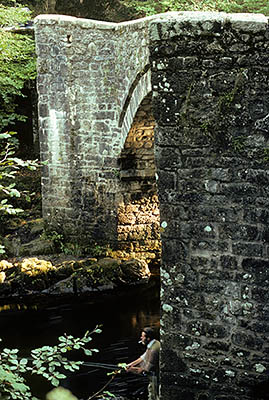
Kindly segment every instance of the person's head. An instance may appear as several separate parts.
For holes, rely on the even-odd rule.
[[[155,339],[155,334],[154,330],[150,327],[146,327],[142,329],[141,336],[141,342],[145,345],[146,345],[153,339]]]

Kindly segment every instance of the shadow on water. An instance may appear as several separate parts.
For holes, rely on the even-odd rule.
[[[57,343],[58,337],[65,333],[75,336],[82,336],[87,330],[91,330],[97,325],[102,325],[102,331],[100,335],[95,334],[89,348],[98,348],[99,352],[93,357],[78,356],[83,360],[114,364],[129,362],[138,357],[144,350],[142,346],[138,344],[141,328],[148,325],[159,327],[159,277],[153,277],[147,285],[143,285],[131,287],[124,293],[122,292],[117,295],[104,294],[96,294],[92,297],[73,297],[53,304],[44,300],[37,303],[25,304],[0,304],[0,320],[2,344],[5,347],[20,349],[20,355],[28,355],[31,349],[45,345],[53,345]],[[77,375],[71,376],[61,384],[68,388],[80,399],[86,399],[108,381],[107,371],[88,367],[83,367]],[[113,384],[107,389],[118,395],[127,395],[131,398],[143,398],[134,394],[144,389],[146,384],[145,380],[130,374],[123,374],[113,380]],[[33,381],[34,394],[43,399],[49,387],[41,381]]]

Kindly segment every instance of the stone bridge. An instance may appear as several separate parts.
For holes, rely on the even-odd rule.
[[[137,116],[135,126],[131,126],[141,101],[151,92],[151,75],[149,63],[148,29],[151,18],[119,24],[80,19],[64,16],[39,16],[36,21],[36,36],[38,56],[38,80],[40,135],[40,145],[42,160],[49,161],[42,177],[43,193],[43,216],[52,229],[61,232],[72,240],[87,243],[117,243],[120,250],[142,255],[148,260],[158,258],[160,253],[159,232],[159,208],[157,203],[153,146],[153,127],[154,121],[151,115],[151,100],[143,113],[148,117],[142,119]],[[143,241],[138,245],[140,236]]]
[[[165,14],[127,23],[114,24],[62,16],[39,16],[35,25],[38,60],[38,85],[41,158],[47,162],[43,172],[43,216],[50,227],[79,242],[114,243],[120,250],[149,259],[157,259],[159,254],[159,224],[162,238],[161,287],[161,400],[247,400],[268,398],[269,310],[268,298],[269,268],[268,258],[269,218],[268,204],[269,160],[268,132],[269,128],[269,37],[268,20],[264,15],[184,12]],[[153,118],[151,112],[151,91],[153,98]]]

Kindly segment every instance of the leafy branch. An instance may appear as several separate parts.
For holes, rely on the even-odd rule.
[[[18,171],[22,168],[27,168],[31,170],[36,170],[39,166],[38,160],[22,160],[14,156],[18,146],[18,141],[15,136],[15,132],[7,132],[5,133],[0,133],[0,214],[3,213],[13,215],[22,212],[23,210],[19,208],[15,208],[12,204],[9,203],[8,199],[14,197],[20,197],[21,193],[16,189],[16,185],[14,180]]]
[[[32,350],[29,358],[21,358],[18,356],[19,350],[4,348],[0,354],[0,398],[4,400],[18,399],[19,400],[39,400],[32,396],[31,390],[24,377],[25,373],[40,375],[48,381],[53,386],[57,387],[62,379],[67,378],[62,369],[72,372],[78,371],[83,362],[79,361],[72,361],[65,357],[65,354],[74,350],[83,350],[84,354],[89,356],[98,351],[97,349],[89,349],[85,346],[92,340],[91,335],[95,333],[101,333],[101,329],[97,326],[92,332],[87,331],[82,338],[74,338],[73,336],[65,334],[59,337],[59,344],[54,346],[45,346]]]

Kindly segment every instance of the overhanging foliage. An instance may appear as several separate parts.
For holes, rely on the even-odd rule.
[[[19,121],[25,120],[26,117],[17,113],[17,100],[18,96],[23,96],[23,89],[26,83],[36,78],[36,67],[34,41],[32,35],[13,32],[12,29],[18,28],[32,17],[29,10],[21,5],[14,3],[14,7],[9,7],[0,5],[0,132]]]
[[[269,16],[269,5],[267,0],[161,0],[157,1],[153,0],[121,0],[121,3],[137,11],[143,15],[152,15],[169,11],[220,11],[228,13],[262,13]]]

